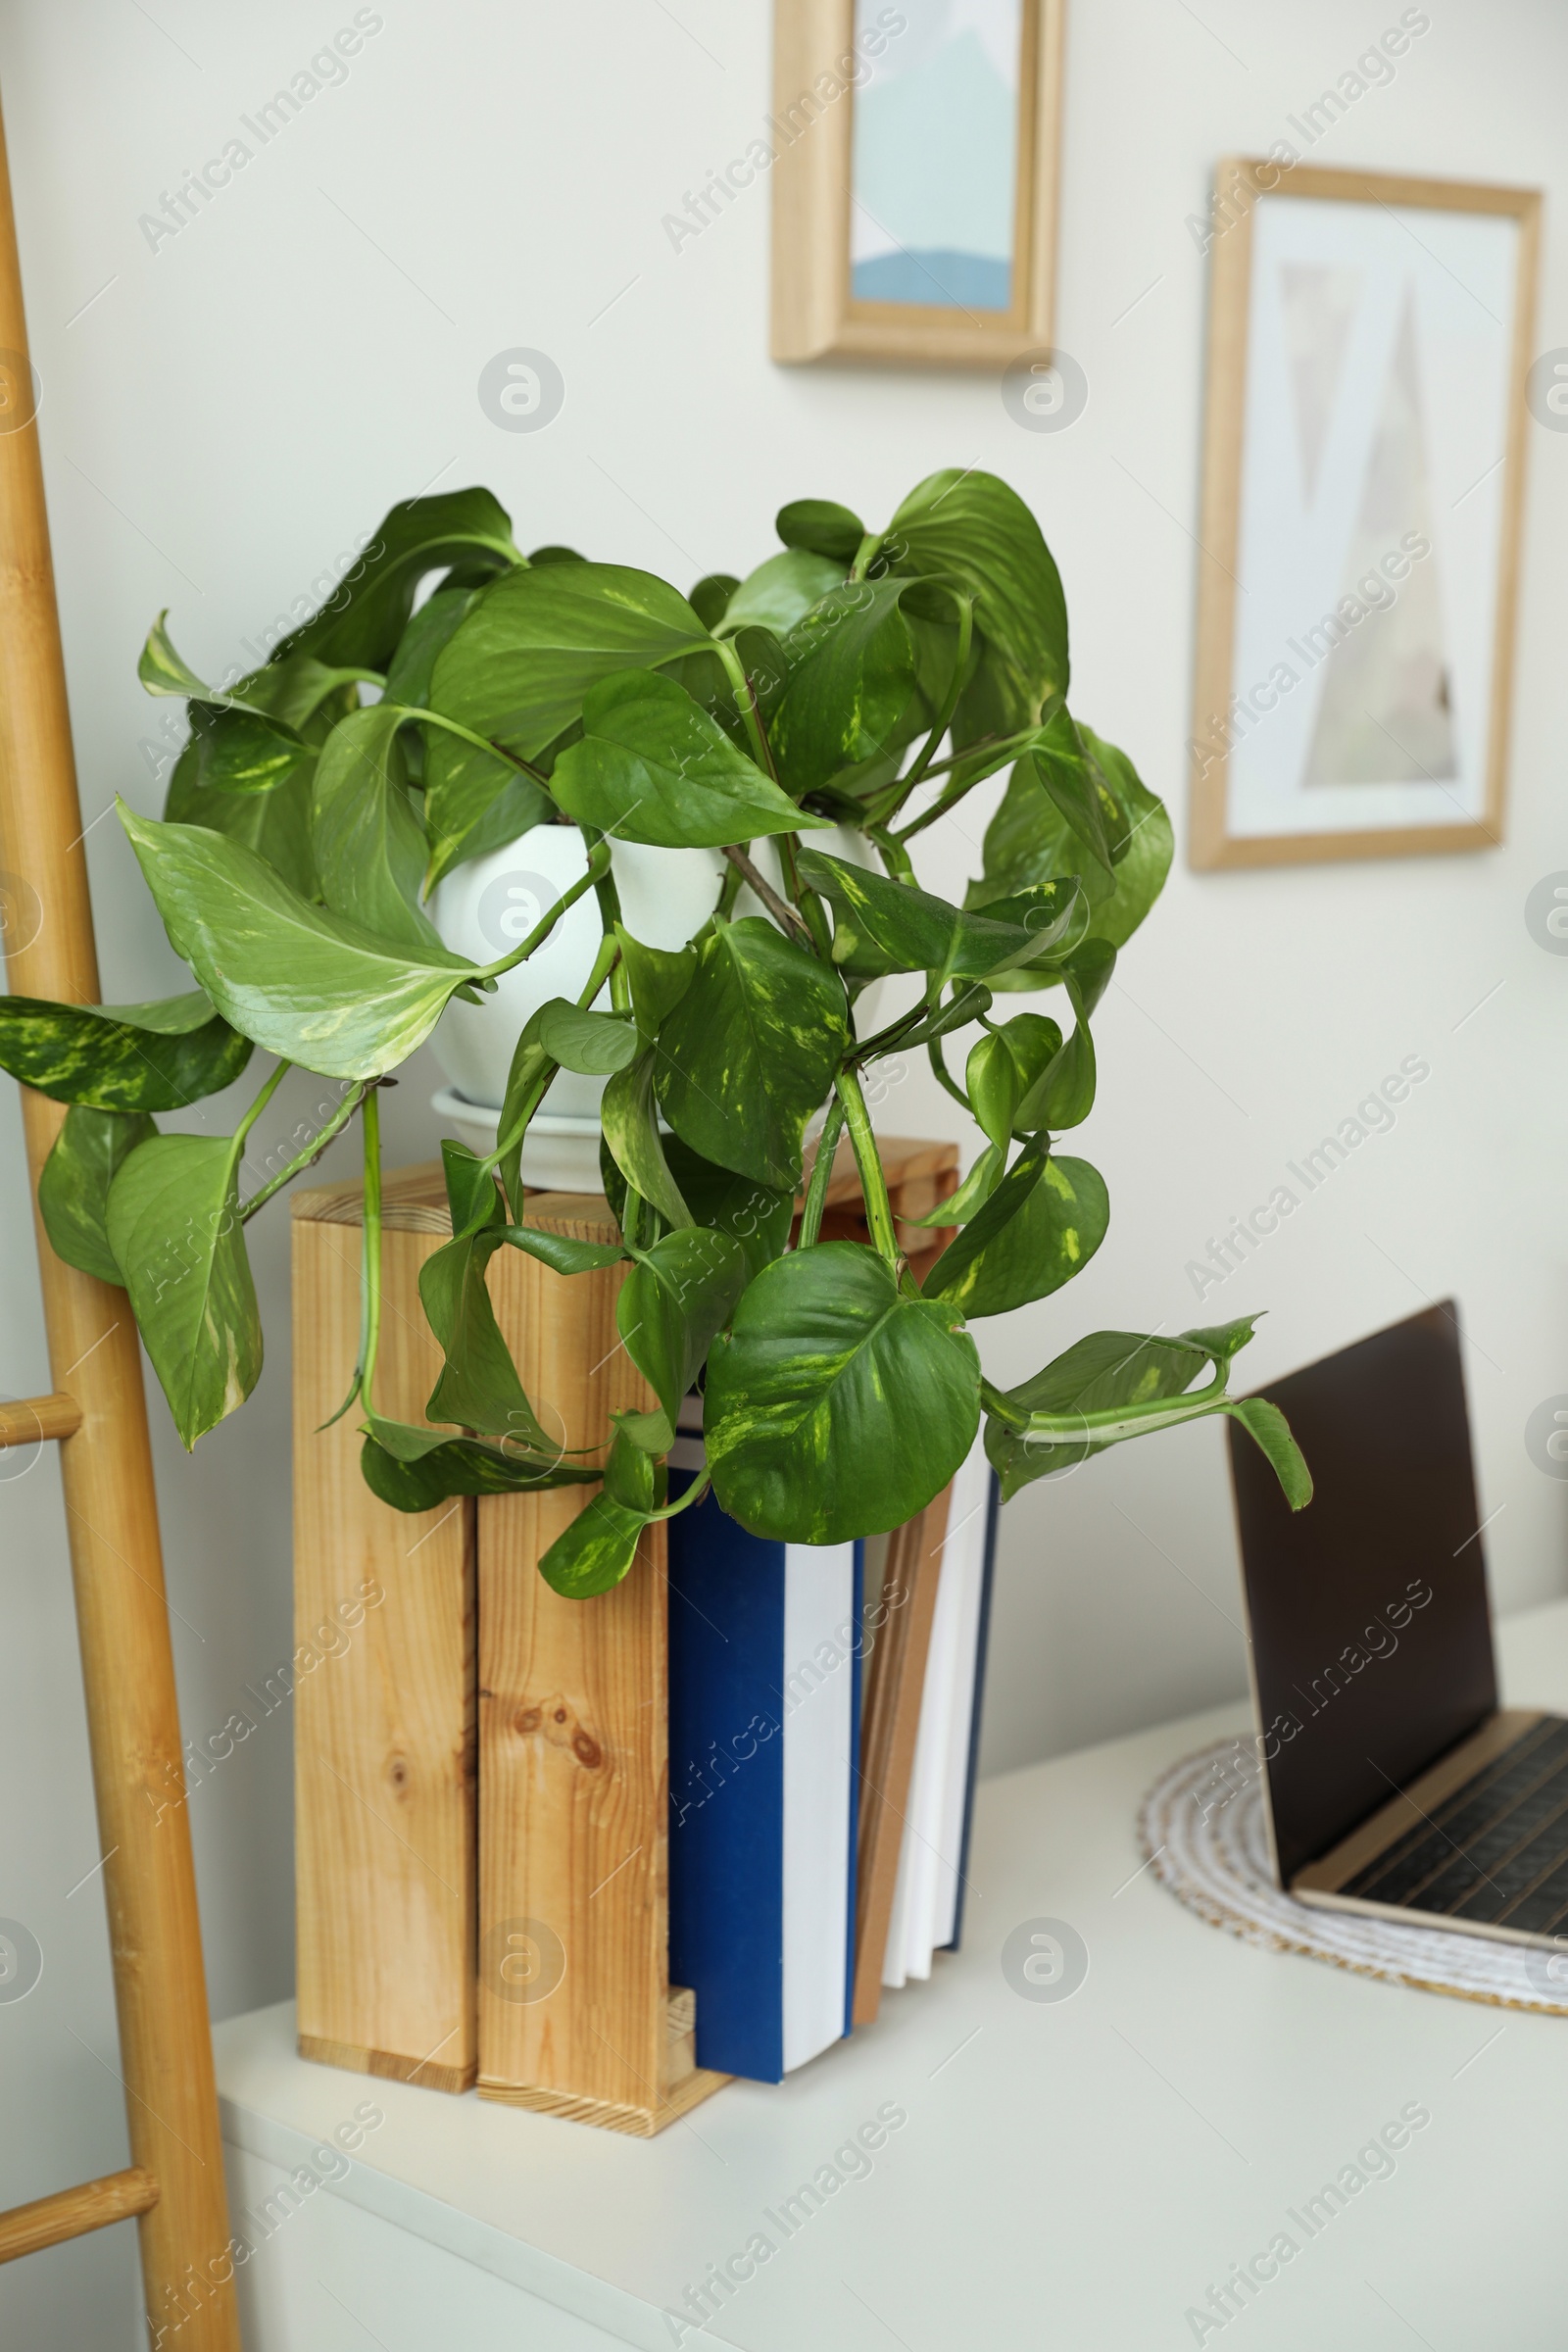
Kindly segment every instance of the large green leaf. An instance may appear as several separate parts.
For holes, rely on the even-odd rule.
[[[235,840],[273,866],[296,894],[309,900],[318,894],[310,837],[314,761],[306,763],[273,790],[264,795],[238,795],[206,787],[200,777],[200,746],[193,740],[184,747],[172,771],[163,813],[166,822],[201,826]]]
[[[428,855],[426,886],[429,890],[453,868],[505,846],[555,815],[555,804],[542,784],[519,771],[512,761],[443,731],[431,735],[424,745],[424,818]]]
[[[472,605],[479,590],[472,586],[446,586],[437,590],[413,615],[405,627],[386,672],[384,696],[387,701],[414,708],[427,708],[434,663]]]
[[[486,1284],[488,1262],[505,1238],[500,1199],[490,1185],[493,1224],[478,1232],[458,1236],[431,1254],[419,1269],[419,1294],[428,1320],[446,1358],[426,1408],[428,1419],[510,1440],[535,1457],[548,1458],[555,1449],[535,1416],[494,1314]]]
[[[1077,839],[1102,870],[1109,873],[1125,855],[1131,838],[1131,820],[1119,805],[1084,737],[1063,706],[1056,709],[1042,729],[1025,761]]]
[[[1078,891],[1072,882],[1046,885],[1004,902],[980,914],[967,912],[911,885],[881,876],[823,853],[803,849],[797,855],[802,879],[830,899],[842,917],[834,942],[834,956],[857,970],[866,941],[883,969],[928,971],[932,1000],[952,980],[983,977],[1039,955],[1069,936],[1077,921]]]
[[[1103,1241],[1109,1218],[1108,1195],[1101,1175],[1086,1161],[1050,1156],[1032,1145],[927,1274],[922,1286],[925,1296],[948,1299],[967,1318],[1004,1313],[1054,1292],[1079,1273]]]
[[[788,549],[758,565],[734,590],[724,611],[721,633],[729,635],[746,626],[761,626],[782,640],[822,597],[843,584],[847,564],[802,549]]]
[[[207,710],[195,704],[190,709],[192,740],[196,747],[198,780],[210,790],[240,795],[267,794],[311,765],[313,754],[303,740],[267,718],[236,709]]]
[[[417,904],[425,865],[425,830],[409,788],[399,730],[410,714],[398,704],[384,701],[345,716],[332,731],[318,757],[315,778],[312,834],[314,856],[322,895],[329,909],[378,936],[420,952],[443,953],[442,942]]]
[[[686,1203],[699,1224],[731,1235],[740,1244],[751,1275],[782,1254],[788,1244],[795,1209],[792,1190],[772,1188],[702,1157],[673,1133],[662,1139],[666,1162]]]
[[[1077,730],[1109,783],[1131,828],[1126,852],[1110,874],[1093,857],[1041,786],[1032,761],[1019,762],[984,838],[984,876],[970,884],[965,904],[978,910],[1002,895],[1070,872],[1080,878],[1091,911],[1086,937],[1120,948],[1142,922],[1163,885],[1174,854],[1170,820],[1162,804],[1145,788],[1123,754],[1081,724]],[[1004,989],[1033,989],[1044,983],[1026,966],[1013,969],[1000,984]]]
[[[236,1184],[240,1143],[234,1138],[160,1135],[140,1144],[122,1162],[109,1186],[106,1225],[109,1244],[127,1290],[137,1325],[185,1448],[244,1401],[260,1375],[263,1359],[262,1326],[240,1220]]]
[[[705,1440],[710,1470],[722,1507],[757,1535],[823,1545],[892,1529],[914,1515],[945,1487],[970,1449],[980,1417],[979,1358],[955,1307],[902,1291],[891,1269],[873,1250],[853,1242],[833,1242],[791,1253],[765,1268],[744,1292],[728,1334],[719,1336],[710,1353],[705,1395]]]
[[[64,1261],[110,1284],[122,1286],[122,1278],[109,1245],[106,1220],[109,1186],[122,1163],[139,1145],[157,1135],[156,1123],[143,1112],[116,1112],[77,1105],[72,1106],[40,1173],[38,1191],[39,1207],[52,1248]]]
[[[351,568],[319,611],[277,646],[274,662],[305,651],[327,662],[386,670],[407,626],[419,583],[430,571],[449,565],[508,567],[520,562],[507,514],[488,490],[476,487],[398,503],[389,511],[362,561]]]
[[[906,579],[849,582],[820,599],[790,633],[783,646],[790,678],[768,729],[780,779],[791,792],[802,793],[826,784],[846,770],[878,759],[906,744],[925,713],[923,700],[917,695],[914,648],[900,607],[911,584]]]
[[[798,808],[674,680],[649,671],[617,671],[589,689],[582,708],[583,738],[563,751],[552,773],[551,791],[571,817],[630,841],[663,847],[719,847],[827,823]]]
[[[331,668],[304,655],[239,681],[233,691],[212,687],[196,675],[172,645],[164,612],[153,625],[140,658],[138,675],[150,694],[189,700],[195,773],[202,787],[240,796],[268,794],[311,764],[311,747],[300,731],[329,698],[358,674]]]
[[[600,1107],[603,1142],[625,1181],[656,1208],[668,1225],[682,1229],[694,1222],[665,1160],[659,1130],[654,1096],[654,1052],[646,1049],[633,1063],[610,1077]]]
[[[620,670],[659,667],[712,642],[685,599],[657,576],[623,566],[566,563],[509,572],[482,595],[437,661],[431,683],[431,707],[524,759],[535,760],[581,717],[585,697],[595,684]],[[428,746],[429,773],[437,776],[452,755],[438,740]]]
[[[326,1076],[380,1076],[408,1057],[433,1027],[455,988],[476,976],[475,969],[442,951],[407,952],[327,911],[308,906],[262,859],[229,839],[197,827],[148,822],[120,804],[122,821],[171,939],[228,1021],[269,1050]]]
[[[617,1297],[616,1324],[629,1355],[656,1392],[667,1424],[666,1446],[671,1443],[679,1407],[707,1356],[714,1335],[728,1319],[748,1278],[747,1258],[740,1243],[728,1234],[694,1225],[665,1235],[649,1250],[639,1254]]]
[[[220,1016],[201,990],[144,1004],[99,1007],[64,1004],[35,997],[0,997],[0,1065],[24,1084],[56,1100],[108,1111],[164,1111],[184,1106],[225,1087],[242,1072],[250,1056],[251,1043]]]
[[[966,689],[955,721],[954,741],[959,745],[995,728],[1007,732],[1038,721],[1048,696],[1065,692],[1068,681],[1067,619],[1059,574],[1033,514],[1014,491],[997,477],[984,471],[947,469],[929,476],[904,501],[891,521],[884,543],[885,558],[927,576],[940,575],[973,596],[975,628],[984,645],[974,689]]]
[[[663,1022],[660,1035],[657,1082],[661,1105],[675,1132],[702,1156],[766,1186],[793,1191],[801,1181],[804,1126],[824,1099],[848,1041],[843,984],[817,957],[760,917],[717,925],[702,940],[695,978]]]

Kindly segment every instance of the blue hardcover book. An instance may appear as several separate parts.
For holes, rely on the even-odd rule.
[[[669,1521],[670,1979],[696,1993],[696,2059],[703,2068],[774,2082],[851,2031],[858,1813],[861,1561],[858,1543],[818,1548],[754,1538],[721,1511],[712,1494]],[[672,1457],[671,1495],[678,1494],[701,1455],[688,1438]]]

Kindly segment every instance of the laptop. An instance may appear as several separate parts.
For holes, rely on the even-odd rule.
[[[1285,1414],[1315,1479],[1313,1502],[1293,1515],[1264,1457],[1233,1423],[1230,1440],[1267,1830],[1278,1884],[1302,1902],[1537,1945],[1568,1937],[1568,1719],[1537,1709],[1500,1709],[1455,1310],[1449,1301],[1377,1334],[1262,1391]]]

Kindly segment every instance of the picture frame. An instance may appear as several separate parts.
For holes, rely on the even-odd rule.
[[[1541,198],[1537,190],[1306,166],[1271,158],[1229,158],[1218,168],[1209,232],[1211,275],[1192,731],[1189,862],[1199,870],[1482,850],[1502,840]]]
[[[782,363],[846,360],[1002,368],[1024,354],[1048,351],[1053,339],[1064,0],[775,0],[771,356]]]

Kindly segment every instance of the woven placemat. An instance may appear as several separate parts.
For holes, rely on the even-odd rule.
[[[1201,1917],[1254,1943],[1300,1953],[1387,1982],[1503,2006],[1568,2015],[1568,1938],[1557,1948],[1527,1945],[1305,1906],[1282,1891],[1273,1881],[1268,1855],[1258,1768],[1248,1743],[1229,1739],[1168,1767],[1143,1800],[1138,1825],[1144,1851],[1162,1884]]]

